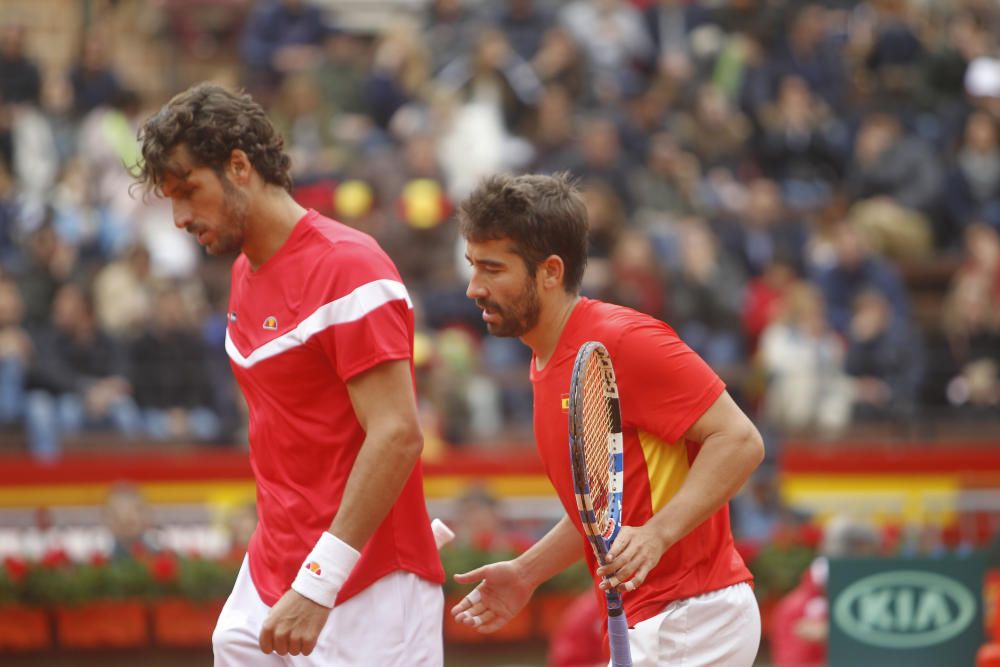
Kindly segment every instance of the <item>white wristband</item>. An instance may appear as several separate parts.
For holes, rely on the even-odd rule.
[[[440,549],[455,538],[455,533],[445,524],[440,519],[434,518],[431,524],[432,532],[435,542],[437,548]]]
[[[306,558],[291,586],[292,589],[316,603],[332,608],[341,587],[360,558],[361,553],[329,532],[324,531],[311,552]]]

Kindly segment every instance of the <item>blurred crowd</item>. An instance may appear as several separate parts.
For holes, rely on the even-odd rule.
[[[1000,397],[1000,6],[990,0],[766,0],[378,1],[380,20],[358,21],[359,3],[303,0],[161,0],[142,5],[158,19],[142,24],[175,58],[217,60],[219,76],[261,101],[285,137],[299,202],[374,235],[395,260],[416,304],[418,385],[429,441],[457,444],[530,440],[531,391],[526,370],[528,351],[517,341],[486,337],[478,311],[464,295],[467,267],[452,210],[483,176],[497,171],[574,173],[582,187],[592,227],[584,294],[631,306],[666,321],[719,372],[737,398],[770,433],[839,434],[859,421],[905,423],[928,415],[995,416]],[[59,71],[41,67],[32,26],[0,13],[0,418],[39,457],[57,456],[66,437],[95,429],[127,439],[239,443],[244,421],[223,350],[229,260],[209,258],[172,226],[169,204],[130,189],[138,124],[189,80],[166,92],[124,75],[102,21],[131,3],[99,3],[79,37],[79,56]]]

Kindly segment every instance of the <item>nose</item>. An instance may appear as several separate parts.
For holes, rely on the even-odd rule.
[[[471,299],[484,299],[488,294],[488,290],[479,282],[475,271],[469,281],[466,292],[466,296]]]
[[[184,230],[188,228],[192,221],[191,213],[188,207],[178,202],[172,202],[172,212],[175,226],[179,229]]]

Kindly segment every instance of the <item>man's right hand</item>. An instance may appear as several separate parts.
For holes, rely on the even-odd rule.
[[[479,629],[483,633],[491,633],[501,628],[526,606],[535,589],[521,573],[516,561],[504,561],[486,565],[466,573],[454,574],[455,581],[464,584],[480,583],[453,608],[451,612],[456,621]]]

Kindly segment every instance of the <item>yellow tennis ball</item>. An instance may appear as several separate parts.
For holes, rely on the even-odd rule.
[[[417,331],[414,335],[413,359],[415,367],[421,368],[430,361],[434,352],[434,344],[430,337],[425,332]]]
[[[430,179],[416,179],[407,184],[402,193],[403,210],[406,220],[413,226],[420,229],[428,229],[441,223],[444,217],[443,194],[438,183]]]
[[[363,216],[371,209],[374,199],[371,187],[363,181],[355,179],[350,179],[340,184],[335,193],[335,205],[338,217],[347,218],[357,218]]]

